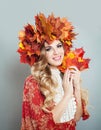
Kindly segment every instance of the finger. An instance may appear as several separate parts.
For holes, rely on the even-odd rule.
[[[69,70],[66,76],[66,80],[68,84],[71,78],[71,76],[70,72]]]
[[[69,68],[70,70],[74,70],[79,71],[77,67],[75,66],[70,66]]]
[[[77,70],[72,69],[71,71],[70,69],[70,72],[76,74],[80,74],[80,72],[77,68]]]
[[[67,69],[64,75],[65,78],[69,77],[70,73],[71,72]]]
[[[69,80],[71,86],[73,86],[73,77],[72,74]]]
[[[67,70],[64,78],[64,83],[65,83],[69,85],[70,84],[71,85],[73,78],[71,80],[71,74],[69,70]]]
[[[73,74],[80,74],[80,71],[71,70],[70,73]]]

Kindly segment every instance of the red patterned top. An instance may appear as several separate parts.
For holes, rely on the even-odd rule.
[[[22,119],[21,130],[75,130],[76,123],[74,119],[71,120],[67,122],[63,123],[55,123],[53,119],[53,116],[51,112],[49,113],[44,112],[42,109],[43,104],[44,100],[44,96],[41,93],[39,89],[39,85],[37,81],[34,79],[32,75],[31,75],[27,77],[25,81],[23,94],[22,111]],[[83,105],[84,112],[83,115],[83,119],[87,119],[89,116],[89,115],[86,110],[84,106],[84,103]]]

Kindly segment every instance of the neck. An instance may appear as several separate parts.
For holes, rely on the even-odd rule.
[[[57,69],[57,67],[55,66],[51,66],[50,64],[50,69]]]

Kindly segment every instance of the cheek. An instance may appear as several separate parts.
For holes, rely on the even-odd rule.
[[[51,53],[46,53],[46,58],[47,60],[51,58],[52,57]]]
[[[50,64],[52,63],[52,56],[50,55],[46,55],[47,62]]]
[[[63,50],[62,48],[61,53],[64,57],[64,49]]]

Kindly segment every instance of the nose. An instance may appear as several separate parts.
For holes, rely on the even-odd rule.
[[[58,54],[58,51],[55,47],[53,50],[53,54],[55,55]]]

